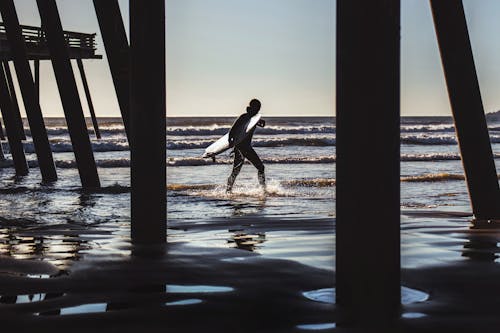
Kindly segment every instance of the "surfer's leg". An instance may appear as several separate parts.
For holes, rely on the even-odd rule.
[[[228,179],[227,185],[226,192],[231,192],[234,183],[236,178],[240,172],[241,169],[244,163],[244,157],[241,152],[237,149],[234,149],[234,154],[235,154],[232,173],[231,174]]]
[[[260,185],[265,189],[266,185],[265,180],[264,166],[263,163],[255,151],[252,147],[247,147],[246,149],[242,151],[244,157],[245,157],[257,168],[258,172],[258,180]]]

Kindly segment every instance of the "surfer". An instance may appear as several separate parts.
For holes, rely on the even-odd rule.
[[[246,158],[258,169],[258,179],[259,183],[265,191],[265,181],[264,166],[261,160],[251,145],[251,142],[255,128],[253,128],[246,138],[242,141],[235,145],[234,144],[235,139],[233,131],[240,126],[239,125],[247,122],[258,113],[261,107],[260,101],[256,99],[252,99],[246,109],[246,113],[237,118],[229,133],[229,143],[231,147],[234,146],[234,159],[232,172],[228,179],[226,191],[231,192],[236,178],[240,172]],[[257,126],[261,127],[265,127],[265,121],[261,119],[257,122]]]

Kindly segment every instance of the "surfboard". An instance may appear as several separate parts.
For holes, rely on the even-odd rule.
[[[217,155],[227,150],[231,147],[229,143],[229,132],[228,132],[208,147],[206,148],[202,158],[213,158]],[[236,145],[245,139],[251,131],[257,124],[262,115],[258,114],[251,118],[245,123],[243,123],[235,129],[235,145]]]

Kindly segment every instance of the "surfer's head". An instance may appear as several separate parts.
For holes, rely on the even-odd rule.
[[[252,99],[250,102],[248,107],[247,108],[247,113],[252,114],[257,114],[259,111],[261,107],[261,103],[260,101],[256,99]]]

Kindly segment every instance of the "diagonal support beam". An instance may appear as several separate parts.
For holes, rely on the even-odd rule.
[[[10,45],[17,76],[23,99],[38,162],[43,181],[48,182],[57,180],[57,174],[40,106],[37,101],[33,79],[27,56],[26,46],[21,31],[17,14],[12,0],[0,0],[0,10],[5,27],[8,40]]]
[[[82,59],[78,58],[77,61],[78,66],[87,101],[92,121],[95,134],[97,139],[101,139],[101,136],[98,123],[93,104],[85,72]]]
[[[11,94],[12,105],[14,114],[14,118],[17,125],[16,125],[19,129],[22,140],[26,140],[22,118],[20,112],[19,105],[12,77],[12,74],[10,69],[9,62],[6,60],[3,62],[8,85],[10,96]]]
[[[122,119],[127,136],[130,143],[130,119],[130,98],[129,94],[130,82],[130,70],[129,57],[130,49],[118,2],[117,0],[93,0],[94,5],[110,69],[120,110],[122,115]]]
[[[375,330],[374,326],[382,326],[399,317],[400,311],[400,0],[375,1],[357,0],[337,0],[337,44],[336,111],[337,145],[336,180],[336,292],[340,313],[339,325],[368,326],[374,331],[390,331],[382,328]],[[377,161],[369,166],[376,177],[360,177],[366,170],[366,161]],[[370,138],[370,150],[366,146],[366,137]],[[370,253],[376,254],[376,259]]]
[[[3,119],[5,123],[5,127],[8,139],[9,146],[17,177],[18,176],[24,176],[28,174],[29,170],[25,156],[20,134],[15,119],[14,112],[5,74],[5,70],[3,64],[0,64],[0,106]]]
[[[77,88],[76,82],[69,58],[68,50],[55,0],[37,0],[41,21],[46,33],[48,47],[50,51],[54,71],[60,95],[77,165],[82,185],[85,188],[96,188],[100,187],[100,183],[89,137]]]
[[[38,104],[40,101],[40,62],[37,58],[37,60],[34,60],[34,75],[35,87],[37,98]]]
[[[0,120],[0,140],[5,140],[5,136],[2,123]]]
[[[474,62],[462,0],[434,0],[430,2],[445,76],[458,140],[471,203],[475,218],[479,220],[500,219],[500,192],[493,155]]]
[[[165,0],[144,1],[140,0],[130,0],[131,76],[130,96],[131,110],[130,118],[131,140],[131,235],[134,243],[143,244],[160,244],[166,242],[166,102],[165,79]]]

